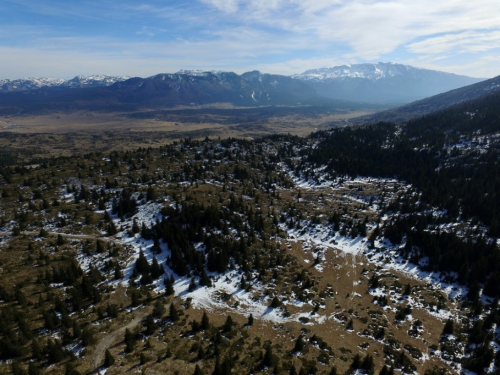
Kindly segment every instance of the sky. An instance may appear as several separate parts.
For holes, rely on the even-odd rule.
[[[489,78],[500,75],[500,0],[488,0],[238,0],[140,1],[124,0],[0,0],[0,80],[30,77],[49,77],[69,79],[77,75],[101,74],[145,77],[160,73],[173,73],[182,69],[221,70],[239,73],[252,70],[285,75],[300,73],[310,69],[360,63],[393,62],[481,78]]]

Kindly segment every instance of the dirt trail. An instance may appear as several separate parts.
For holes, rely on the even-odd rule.
[[[135,311],[135,317],[127,324],[105,335],[96,346],[94,352],[91,365],[93,370],[97,372],[98,368],[103,364],[105,355],[105,351],[117,340],[124,335],[127,329],[131,330],[137,326],[145,317],[151,313],[153,306],[147,306],[146,308],[140,311]]]

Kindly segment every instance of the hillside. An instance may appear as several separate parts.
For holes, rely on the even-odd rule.
[[[500,364],[498,355],[499,235],[500,95],[491,95],[400,125],[389,124],[322,131],[305,138],[277,135],[249,140],[205,138],[128,151],[93,152],[73,158],[52,158],[36,165],[2,167],[0,181],[0,259],[2,271],[0,278],[1,325],[0,330],[0,371],[52,374],[103,371],[111,375],[131,372],[158,373],[166,369],[181,374],[242,373],[269,374],[387,373],[392,370],[405,374],[494,373]]]
[[[382,121],[399,123],[427,115],[452,106],[492,94],[500,92],[500,76],[477,83],[450,91],[421,100],[405,105],[396,108],[383,111],[356,119],[353,122],[360,124],[372,124]]]

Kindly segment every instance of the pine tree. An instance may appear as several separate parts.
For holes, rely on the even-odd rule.
[[[164,270],[160,267],[156,258],[157,257],[153,257],[151,268],[151,277],[155,280],[159,278],[164,272]]]
[[[266,348],[262,364],[263,364],[264,367],[268,367],[269,368],[273,367],[275,363],[273,354],[272,350],[272,346],[270,343]]]
[[[346,330],[353,330],[353,323],[352,319],[347,323],[346,328]]]
[[[119,279],[123,278],[123,274],[120,267],[118,263],[115,265],[114,272],[114,279],[117,280],[121,280]]]
[[[297,339],[295,343],[294,350],[292,351],[297,352],[302,352],[305,346],[305,343],[301,334]]]
[[[225,323],[223,327],[223,331],[225,332],[229,332],[231,331],[234,324],[232,319],[230,315],[228,315],[226,319]]]
[[[282,303],[281,302],[278,297],[274,297],[270,305],[270,307],[275,308],[276,308],[280,307]]]
[[[156,194],[155,190],[153,186],[150,186],[147,191],[147,198],[146,196],[147,201],[155,200],[156,198]]]
[[[169,316],[172,321],[175,322],[179,320],[179,313],[176,308],[174,304],[172,302],[170,305],[169,312]]]
[[[204,312],[202,317],[201,324],[201,329],[203,330],[207,330],[210,326],[209,319],[206,313],[207,312]]]
[[[192,277],[189,285],[188,290],[190,292],[191,292],[195,290],[196,288],[196,282],[194,276],[193,279]]]
[[[368,355],[366,356],[361,364],[361,369],[365,370],[366,371],[368,375],[373,375],[374,373],[374,362],[373,358],[370,354],[366,354]]]
[[[153,308],[152,315],[157,318],[161,318],[165,313],[165,308],[161,300],[156,300],[156,301]]]
[[[248,326],[252,326],[254,322],[254,319],[252,314],[250,314],[248,318],[247,326],[248,324]]]
[[[108,367],[112,366],[115,362],[115,360],[111,353],[110,353],[108,349],[106,349],[105,354],[104,367],[108,368]]]
[[[164,283],[166,288],[165,293],[166,296],[169,296],[174,295],[175,291],[173,285],[174,285],[174,281],[173,276],[170,278],[166,278],[164,279]]]
[[[154,319],[152,315],[148,315],[146,319],[146,325],[144,333],[144,334],[148,336],[153,335],[156,329],[156,325],[154,321]]]
[[[57,239],[56,245],[57,244],[59,246],[63,245],[64,243],[65,245],[65,241],[63,236],[60,235],[62,234],[58,234]]]
[[[448,319],[445,324],[442,334],[445,335],[445,334],[452,335],[453,335],[454,331],[454,323],[452,319]]]
[[[222,365],[221,367],[219,356],[216,356],[215,364],[214,369],[212,373],[212,375],[225,375],[223,374]]]
[[[125,333],[124,342],[125,340],[126,349],[125,349],[127,353],[131,353],[134,349],[136,342],[136,338],[134,334],[127,328]]]

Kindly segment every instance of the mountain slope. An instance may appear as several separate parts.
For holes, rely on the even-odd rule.
[[[257,72],[249,73],[243,76],[230,72],[215,72],[181,71],[174,74],[160,74],[146,78],[131,78],[108,86],[71,88],[61,85],[41,88],[36,90],[5,93],[0,96],[0,110],[4,113],[24,113],[43,110],[62,109],[130,110],[149,108],[159,108],[180,105],[207,104],[226,102],[241,106],[256,105],[293,105],[317,96],[316,92],[304,83],[285,76],[273,75],[263,75]],[[76,87],[78,82],[73,82]]]
[[[453,90],[421,100],[396,108],[384,111],[355,119],[355,123],[376,123],[381,121],[394,122],[401,122],[416,118],[445,109],[454,105],[483,97],[493,93],[500,93],[500,76],[468,86]]]
[[[68,80],[53,78],[34,78],[16,79],[12,80],[10,79],[0,80],[0,93],[15,92],[34,90],[47,87],[79,88],[88,87],[93,87],[108,86],[114,83],[128,79],[129,77],[122,77],[102,75],[82,76],[80,75]]]
[[[9,114],[45,112],[49,111],[86,109],[103,111],[157,109],[179,105],[207,105],[217,103],[229,103],[238,106],[273,105],[335,105],[342,108],[353,106],[351,102],[376,104],[385,106],[408,102],[476,82],[478,79],[391,63],[353,65],[308,71],[303,74],[290,77],[253,71],[239,75],[233,72],[207,71],[181,71],[171,74],[160,74],[146,78],[135,78],[100,76],[83,77],[79,76],[67,81],[52,79],[0,80],[0,113]]]
[[[362,64],[346,65],[329,68],[310,70],[298,75],[294,75],[293,78],[306,82],[317,91],[319,95],[330,98],[381,103],[405,103],[420,99],[481,81],[482,79],[474,78],[393,63],[378,63],[376,64]]]

